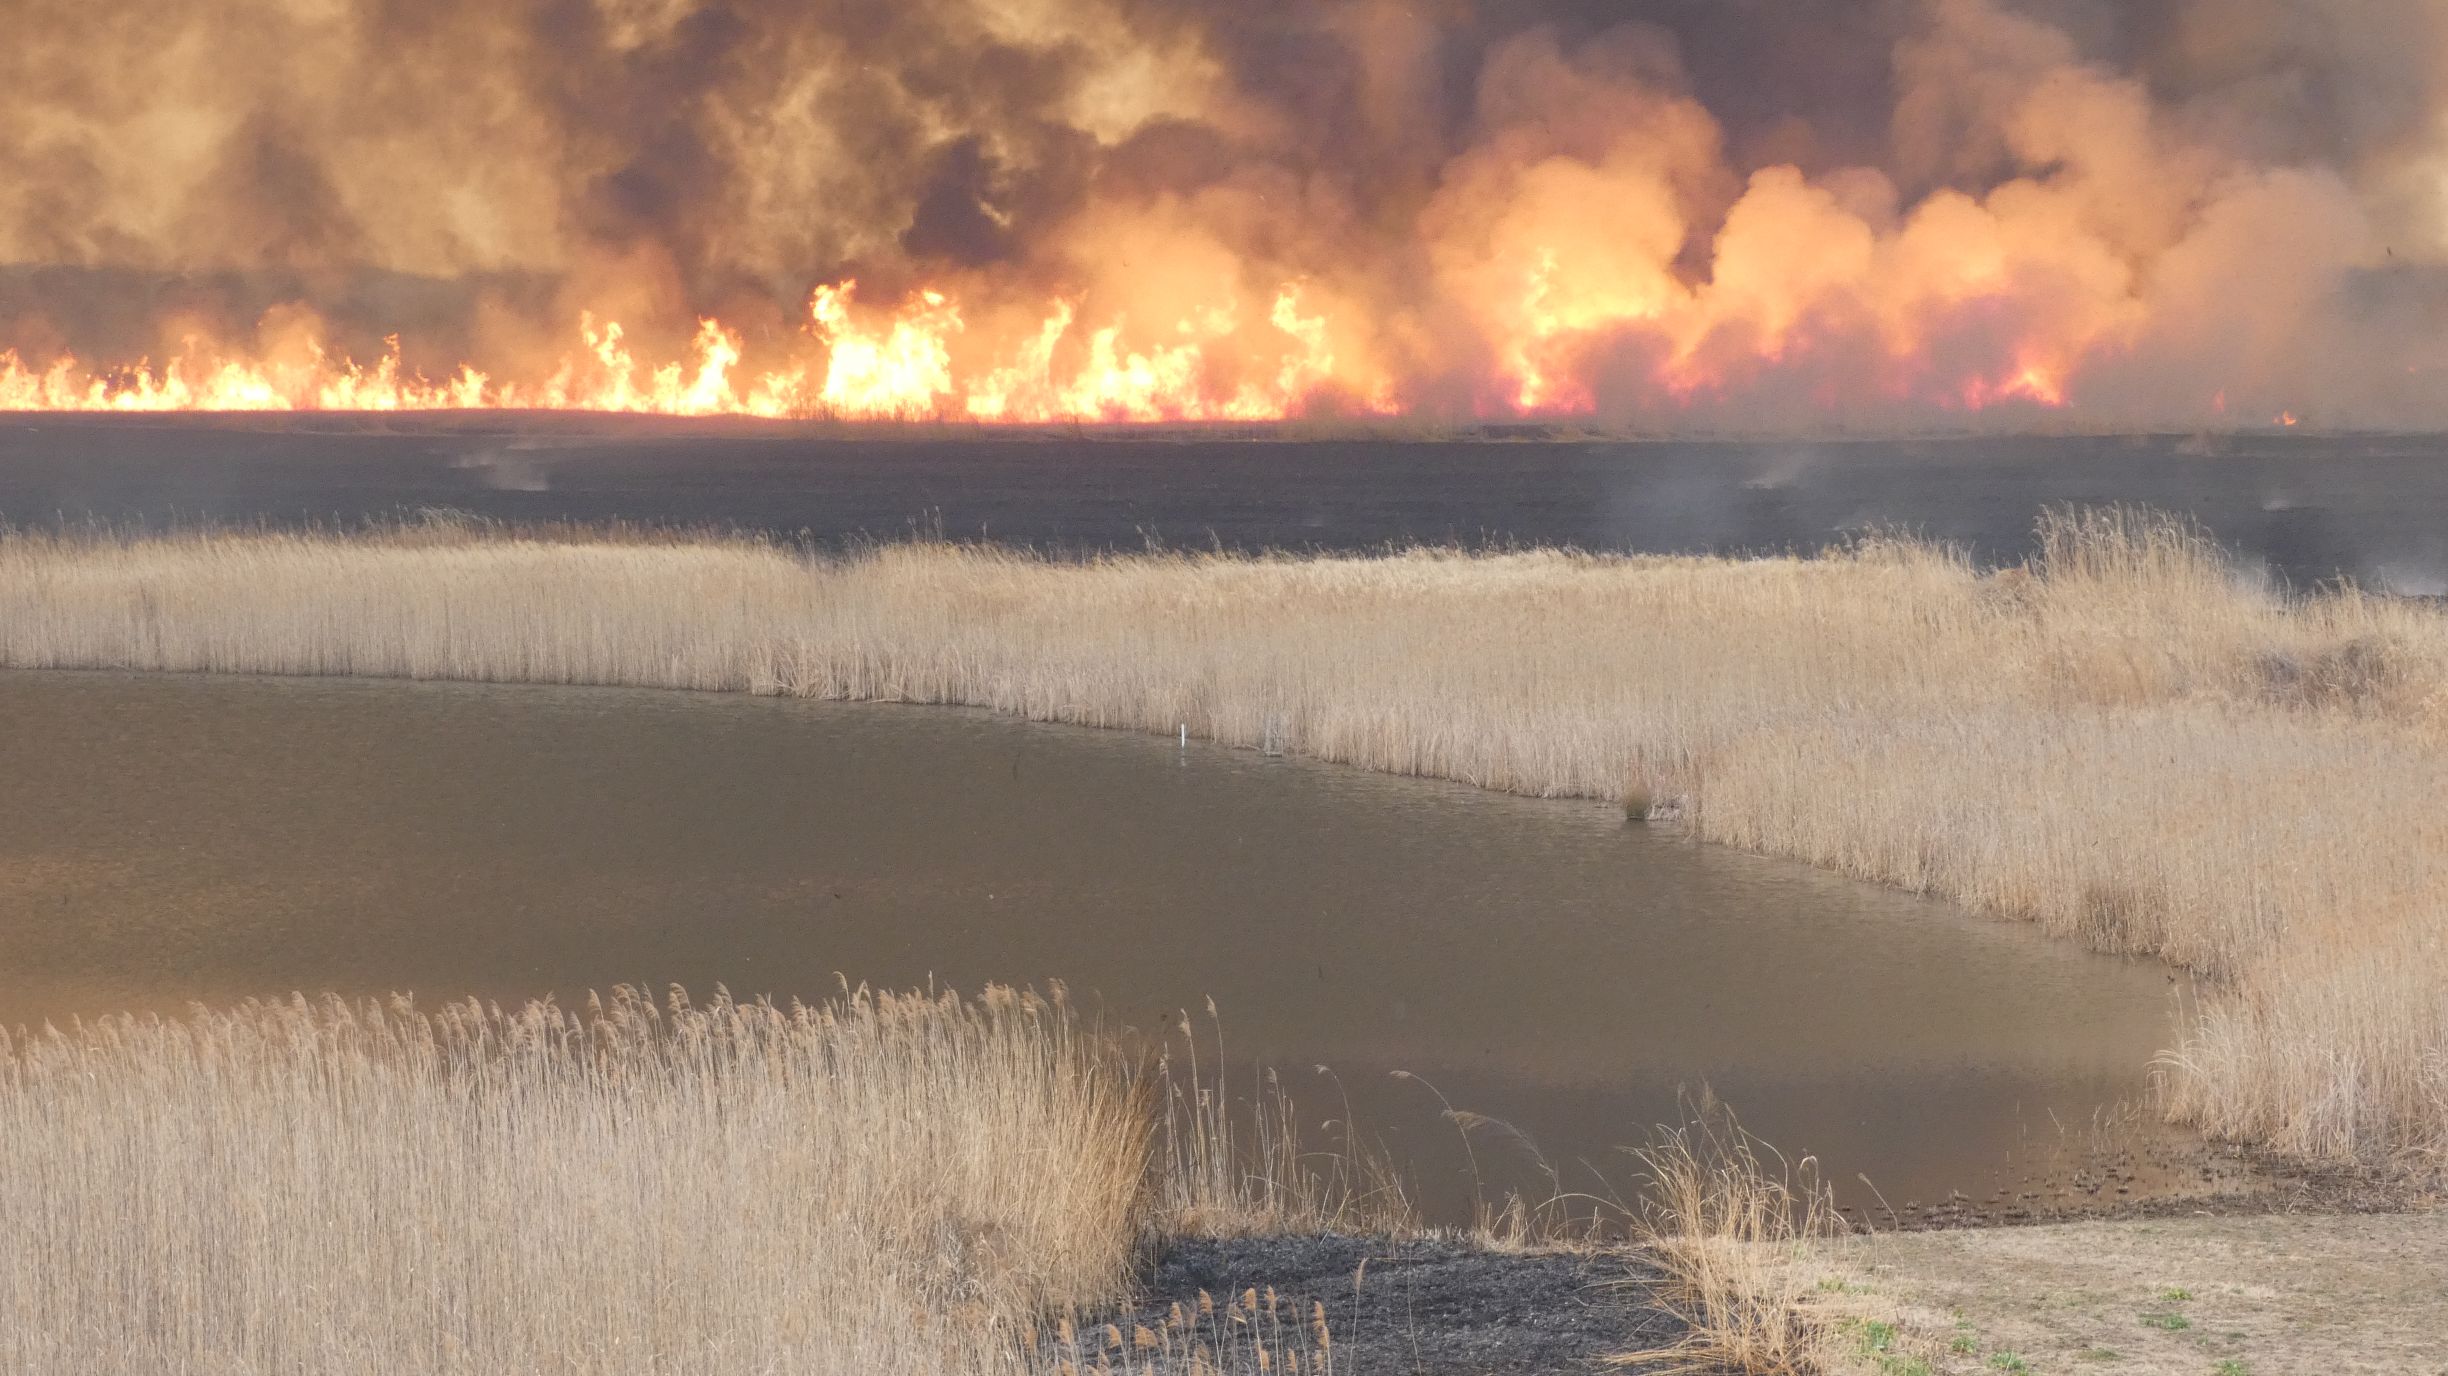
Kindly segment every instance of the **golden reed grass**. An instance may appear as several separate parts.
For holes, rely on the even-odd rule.
[[[1668,1376],[1739,1371],[1749,1376],[1815,1376],[1838,1367],[1835,1321],[1817,1306],[1805,1272],[1814,1245],[1838,1234],[1843,1226],[1813,1158],[1788,1163],[1744,1132],[1732,1111],[1704,1095],[1679,1127],[1661,1129],[1633,1155],[1642,1169],[1643,1199],[1633,1218],[1633,1233],[1661,1271],[1660,1299],[1685,1323],[1686,1336],[1669,1347],[1623,1355],[1614,1364]]]
[[[1222,1079],[1173,1073],[1076,1018],[1062,998],[991,989],[975,999],[852,992],[818,1007],[652,999],[625,990],[578,1010],[294,999],[168,1018],[128,1015],[0,1038],[0,1237],[0,1371],[82,1373],[626,1373],[844,1372],[946,1376],[1331,1370],[1331,1338],[1318,1315],[1203,1313],[1122,1329],[1095,1316],[1124,1302],[1145,1245],[1181,1233],[1411,1227],[1399,1197],[1353,1194],[1351,1172],[1291,1142],[1293,1109],[1279,1092],[1232,1097]]]
[[[1027,1326],[1044,1314],[1107,1302],[1123,1288],[1140,1234],[1150,1138],[1143,1099],[1057,1004],[1000,992],[977,1001],[855,996],[816,1010],[617,998],[591,1012],[294,1002],[168,1020],[121,1017],[0,1045],[0,1233],[0,1370],[15,1372],[997,1372],[1029,1369]]]
[[[2050,515],[2029,566],[1990,573],[1924,542],[1875,539],[1813,558],[1722,559],[1419,551],[1371,559],[1149,555],[1061,563],[993,549],[913,544],[831,561],[748,541],[543,536],[439,525],[366,536],[199,534],[153,538],[14,536],[0,542],[0,664],[642,685],[984,707],[1037,719],[1197,736],[1537,795],[1672,801],[1697,835],[1948,898],[2111,950],[2158,954],[2209,977],[2200,1017],[2168,1059],[2173,1111],[2216,1132],[2311,1156],[2441,1162],[2448,1150],[2448,809],[2448,613],[2348,589],[2295,596],[2238,571],[2200,531],[2172,519],[2115,511]]]

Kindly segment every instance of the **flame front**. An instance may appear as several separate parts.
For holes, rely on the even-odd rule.
[[[520,410],[998,424],[1264,422],[1308,415],[1392,416],[1414,409],[1401,373],[1340,339],[1367,338],[1307,304],[1301,283],[1281,285],[1258,319],[1228,299],[1149,331],[1133,331],[1127,316],[1086,324],[1078,301],[1059,297],[1037,310],[1034,324],[982,338],[948,292],[923,288],[896,307],[869,310],[850,279],[814,289],[802,329],[771,365],[750,369],[741,332],[704,318],[678,359],[641,363],[622,323],[581,314],[572,347],[535,382],[498,378],[468,363],[432,379],[404,365],[396,336],[370,364],[331,355],[319,342],[283,362],[230,354],[194,340],[168,359],[94,368],[66,355],[35,365],[0,349],[0,412],[196,412]],[[1671,406],[1739,390],[1781,367],[1809,364],[1814,343],[1803,323],[1829,301],[1782,298],[1734,273],[1694,290],[1645,270],[1634,280],[1569,278],[1559,252],[1540,246],[1515,271],[1516,291],[1486,304],[1493,370],[1474,415],[1571,416],[1600,410],[1594,374],[1634,368],[1642,392]],[[1873,343],[1859,385],[1871,392],[1942,411],[2057,411],[2075,404],[2070,378],[2120,348],[2130,333],[2110,310],[2069,339],[2042,333],[2003,346],[2001,360],[1941,370],[1926,350],[1924,318],[1909,309],[1879,317],[1870,303],[1846,300],[1844,312]],[[1946,284],[1934,315],[2015,311],[2016,300],[1963,282]],[[1858,332],[1840,341],[1849,364],[1865,352]],[[2209,410],[2226,414],[2223,389]],[[2271,423],[2296,426],[2291,409]]]
[[[743,338],[715,319],[702,320],[685,358],[651,367],[636,360],[622,324],[582,314],[576,347],[539,383],[498,382],[469,365],[436,382],[403,368],[396,341],[370,366],[330,358],[317,345],[304,363],[282,364],[212,355],[199,344],[166,361],[91,370],[70,356],[33,369],[12,351],[0,351],[0,410],[66,412],[194,412],[523,410],[998,423],[1268,421],[1294,417],[1331,388],[1346,411],[1385,415],[1396,408],[1385,380],[1338,367],[1324,318],[1303,315],[1298,285],[1286,285],[1273,299],[1262,340],[1226,304],[1176,323],[1164,342],[1144,348],[1126,345],[1120,321],[1082,331],[1074,303],[1060,299],[995,361],[969,372],[955,368],[954,346],[966,330],[960,306],[943,292],[924,289],[897,310],[871,315],[855,309],[855,281],[817,287],[810,300],[804,346],[815,357],[751,375],[742,371]],[[1224,379],[1224,359],[1247,377]]]

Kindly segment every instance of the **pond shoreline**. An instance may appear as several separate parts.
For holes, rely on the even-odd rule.
[[[211,534],[147,538],[12,535],[0,547],[0,664],[610,684],[974,706],[1024,718],[1178,735],[1539,797],[1680,798],[1693,835],[2016,919],[2101,951],[2153,955],[2201,975],[2206,996],[2162,1060],[2171,1115],[2209,1133],[2322,1159],[2412,1159],[2448,1137],[2448,1029],[2438,1023],[2448,970],[2427,930],[2448,887],[2448,849],[2428,805],[2448,775],[2448,615],[2344,587],[2307,597],[2253,582],[2196,526],[2142,512],[2048,512],[2029,566],[1984,572],[1944,546],[1882,538],[1808,559],[1611,558],[1561,551],[1304,559],[1150,554],[1069,564],[991,548],[920,544],[814,561],[766,543],[436,524],[354,535]]]
[[[1962,1197],[1916,1207],[1899,1205],[1894,1211],[1848,1209],[1843,1214],[1849,1227],[1865,1234],[1970,1231],[2094,1223],[2148,1222],[2187,1218],[2243,1218],[2292,1215],[2348,1216],[2422,1213],[2442,1205],[2442,1190],[2409,1174],[2385,1168],[2312,1162],[2237,1143],[2199,1144],[2180,1158],[2194,1160],[2205,1173],[2216,1172],[2239,1186],[2192,1193],[2169,1191],[2126,1197],[2108,1191],[2072,1204],[2035,1200],[1999,1204]]]
[[[1348,1109],[1418,1169],[1422,1207],[1439,1223],[1471,1218],[1471,1165],[1438,1097],[1526,1134],[1575,1188],[1603,1195],[1631,1169],[1615,1149],[1676,1118],[1704,1081],[1771,1141],[1820,1153],[1842,1183],[1867,1170],[1898,1203],[2072,1170],[2089,1150],[2095,1110],[2141,1097],[2170,1016],[2164,981],[2151,969],[1890,890],[1625,824],[1618,811],[1109,731],[1056,729],[978,711],[608,688],[45,671],[0,673],[0,711],[22,730],[0,823],[39,859],[0,867],[0,906],[41,920],[0,920],[0,1016],[67,1017],[319,992],[579,1003],[614,983],[812,1000],[848,980],[888,988],[1063,984],[1108,1027],[1161,1041],[1212,997],[1234,1086],[1262,1063],[1316,1113]],[[1492,1127],[1476,1132],[1486,1195],[1547,1193],[1550,1181]],[[1234,959],[1230,948],[1288,953],[1283,961]],[[2135,1137],[2166,1131],[2128,1111]],[[1202,1015],[1201,1057],[1220,1056]]]

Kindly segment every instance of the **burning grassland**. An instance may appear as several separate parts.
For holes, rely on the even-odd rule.
[[[0,665],[366,675],[665,687],[978,706],[1031,718],[1198,737],[1537,795],[1645,799],[1707,839],[1785,855],[2018,918],[2106,950],[2156,954],[2201,975],[2198,1013],[2167,1061],[2172,1110],[2215,1131],[2309,1156],[2438,1164],[2448,1136],[2448,841],[2434,802],[2448,782],[2448,614],[2348,590],[2299,597],[2264,587],[2189,527],[2107,513],[2051,518],[2031,566],[1985,573],[1938,547],[1879,540],[1811,559],[1608,558],[1557,552],[1321,559],[1134,556],[1065,564],[989,549],[907,545],[825,562],[766,545],[421,527],[362,537],[209,534],[133,540],[15,536],[0,546]]]
[[[2448,31],[2428,0],[2179,0],[2135,8],[2021,0],[1802,3],[1220,5],[1199,0],[934,0],[893,8],[789,0],[191,3],[132,24],[103,8],[44,0],[13,14],[0,66],[0,251],[0,410],[535,409],[1010,423],[1561,416],[1774,429],[1925,425],[2434,426],[2448,422],[2441,320],[2448,307]]]

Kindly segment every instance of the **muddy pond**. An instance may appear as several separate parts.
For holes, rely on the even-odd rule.
[[[1461,1188],[1463,1160],[1437,1098],[1518,1127],[1577,1189],[1633,1174],[1618,1151],[1706,1083],[1770,1143],[1817,1157],[1850,1195],[1923,1200],[2050,1188],[2111,1122],[2128,1147],[2152,1056],[2170,1040],[2177,990],[2160,966],[2093,955],[2021,928],[1777,861],[1690,843],[1598,804],[1534,800],[1157,738],[1022,723],[959,711],[605,689],[11,672],[0,685],[0,1024],[306,991],[516,999],[625,984],[817,999],[847,980],[897,987],[1062,982],[1106,1018],[1146,1028],[1215,999],[1233,1072],[1276,1066],[1312,1120],[1343,1115],[1342,1099],[1420,1175],[1432,1204]],[[1481,1146],[1483,1175],[1522,1174],[1524,1152]]]

